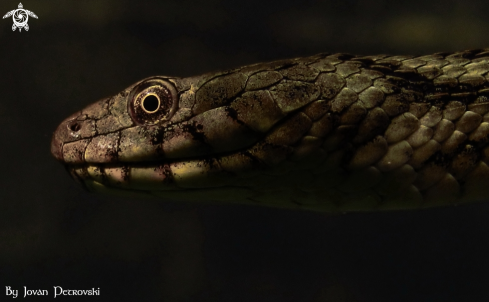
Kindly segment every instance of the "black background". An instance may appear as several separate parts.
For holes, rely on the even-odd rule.
[[[50,155],[50,139],[55,127],[68,115],[103,97],[113,95],[139,79],[153,75],[188,76],[263,61],[310,55],[321,52],[347,52],[359,54],[428,54],[434,52],[489,47],[489,1],[392,1],[388,0],[326,1],[195,1],[33,0],[23,2],[24,8],[37,14],[39,19],[29,18],[30,31],[11,31],[11,17],[0,22],[0,302],[12,299],[4,295],[6,286],[48,289],[52,295],[52,286],[75,289],[100,288],[101,297],[58,297],[62,301],[297,301],[334,302],[407,301],[489,301],[489,204],[482,204],[420,211],[337,215],[229,205],[181,204],[159,201],[152,202],[101,197],[83,191]],[[0,2],[0,14],[17,8],[18,3],[10,0]],[[38,297],[27,297],[26,301],[43,300]]]

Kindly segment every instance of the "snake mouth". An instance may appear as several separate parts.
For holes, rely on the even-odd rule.
[[[66,164],[65,168],[73,179],[83,187],[87,191],[93,193],[99,193],[113,196],[139,198],[154,198],[151,193],[152,191],[171,190],[173,189],[168,186],[169,181],[161,182],[158,186],[156,183],[158,178],[154,178],[154,186],[141,186],[141,180],[131,179],[130,173],[131,169],[126,166],[102,165],[72,165]]]
[[[213,202],[220,202],[257,205],[261,203],[254,198],[258,195],[249,184],[232,181],[231,173],[220,170],[216,167],[212,168],[208,162],[194,160],[196,161],[176,162],[165,164],[158,163],[136,164],[104,164],[64,165],[73,179],[82,185],[84,189],[90,192],[125,198],[152,199],[162,199],[174,201]]]
[[[179,191],[193,189],[198,189],[215,188],[234,185],[236,176],[233,172],[224,170],[220,162],[214,158],[206,158],[204,159],[199,159],[180,161],[133,163],[128,162],[118,163],[101,163],[65,164],[65,167],[73,179],[82,184],[88,191],[93,191],[87,184],[95,182],[108,188],[113,188],[127,190],[154,191]]]

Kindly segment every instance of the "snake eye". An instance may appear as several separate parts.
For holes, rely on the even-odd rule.
[[[171,83],[160,79],[149,79],[137,85],[131,92],[129,96],[131,100],[129,104],[131,116],[137,124],[155,124],[170,119],[173,114],[176,110],[177,104],[177,97],[176,90]]]

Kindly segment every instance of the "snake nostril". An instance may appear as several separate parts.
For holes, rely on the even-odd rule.
[[[68,124],[68,128],[72,131],[76,132],[80,130],[81,129],[81,125],[77,122],[76,121],[72,122]]]

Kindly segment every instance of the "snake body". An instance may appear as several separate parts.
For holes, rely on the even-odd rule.
[[[489,199],[489,49],[420,56],[358,56],[346,54],[320,54],[308,57],[251,65],[235,69],[185,78],[158,76],[142,80],[112,97],[101,100],[74,114],[61,123],[54,134],[51,149],[54,156],[65,164],[72,176],[91,191],[174,200],[219,201],[323,211],[348,211],[410,209],[464,203]]]

